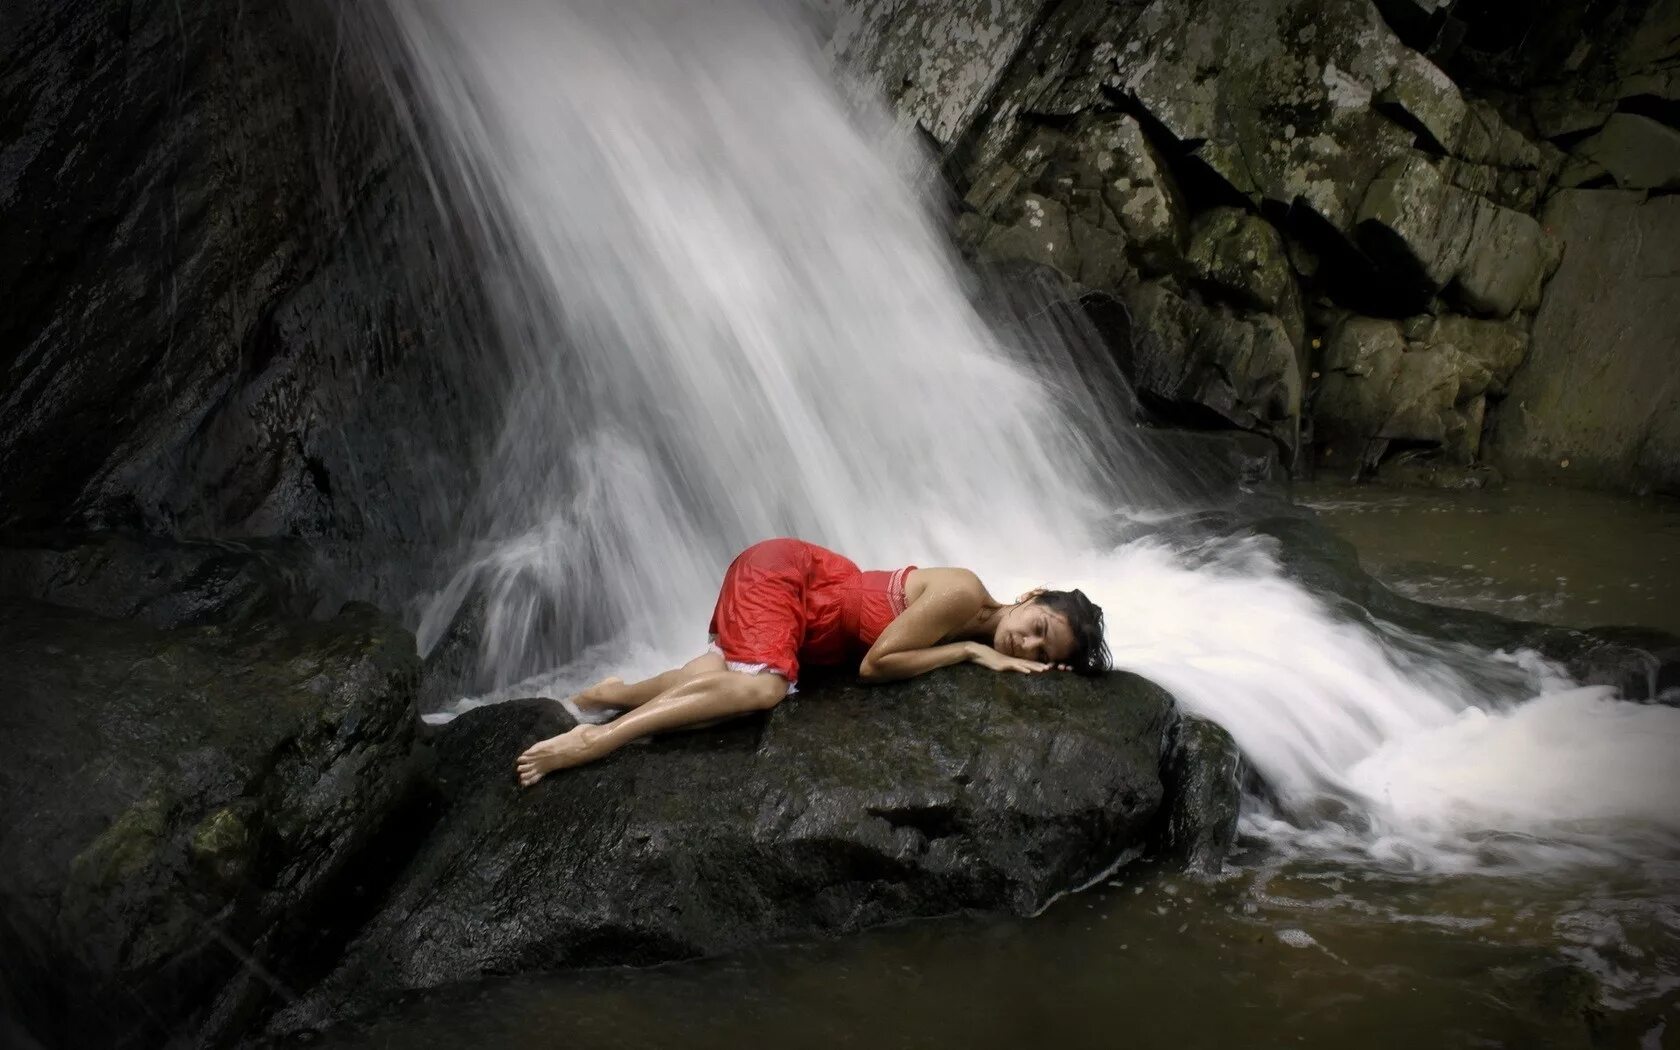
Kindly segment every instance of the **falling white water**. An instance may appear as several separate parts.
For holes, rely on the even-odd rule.
[[[695,654],[722,567],[752,540],[789,533],[839,548],[867,566],[952,563],[974,566],[1003,598],[1038,582],[1082,585],[1105,606],[1117,662],[1163,683],[1189,707],[1226,725],[1286,808],[1278,835],[1326,834],[1305,816],[1333,799],[1357,848],[1422,866],[1480,862],[1489,836],[1536,837],[1603,856],[1638,834],[1672,843],[1680,827],[1661,804],[1680,794],[1680,711],[1624,704],[1573,687],[1535,659],[1437,648],[1347,620],[1281,575],[1257,540],[1202,554],[1194,562],[1156,542],[1101,549],[1103,517],[1158,491],[1144,465],[1115,470],[1118,439],[1079,430],[1092,405],[1035,373],[980,320],[914,174],[927,168],[883,112],[844,105],[795,4],[729,0],[388,0],[396,46],[455,207],[479,230],[513,359],[500,446],[487,468],[472,552],[422,624],[422,644],[434,642],[471,594],[483,602],[486,683],[526,695],[537,684],[557,695],[602,672],[642,675]]]
[[[566,640],[554,657],[628,628],[632,641],[679,637],[705,618],[723,568],[738,549],[765,536],[796,534],[883,565],[909,551],[932,561],[1018,550],[1051,535],[1078,544],[1093,513],[1091,462],[1039,383],[1004,359],[956,280],[947,244],[897,157],[871,147],[891,126],[844,110],[788,5],[592,0],[390,0],[414,79],[468,202],[503,257],[497,275],[517,353],[501,450],[487,471],[485,546],[447,595],[453,601],[475,586],[489,591],[489,663],[527,671],[540,606],[560,604],[559,622],[603,627]],[[450,600],[436,605],[421,632],[425,643],[455,611]]]

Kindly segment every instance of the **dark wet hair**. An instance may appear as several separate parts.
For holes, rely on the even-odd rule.
[[[1075,642],[1075,649],[1066,662],[1079,674],[1096,675],[1110,670],[1111,656],[1104,637],[1103,610],[1079,590],[1066,591],[1044,591],[1033,597],[1033,602],[1063,616],[1070,626]]]

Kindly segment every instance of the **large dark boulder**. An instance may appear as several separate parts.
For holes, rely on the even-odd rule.
[[[47,1046],[150,1046],[174,1038],[222,1042],[268,1008],[270,998],[310,982],[369,905],[387,869],[375,860],[424,828],[402,817],[421,787],[413,693],[416,665],[411,635],[368,606],[351,606],[332,621],[163,630],[36,602],[0,601],[0,659],[7,696],[0,712],[0,1006]]]
[[[1035,913],[1056,896],[1088,883],[1144,847],[1163,795],[1159,766],[1175,710],[1166,693],[1133,675],[1026,677],[959,668],[888,686],[812,685],[769,715],[702,732],[661,737],[521,791],[513,779],[513,759],[528,743],[567,728],[572,720],[552,701],[524,700],[473,710],[447,725],[434,741],[445,801],[432,836],[330,978],[278,1020],[282,1031],[305,1028],[356,1012],[396,993],[499,974],[612,963],[648,963],[715,953],[786,934],[832,932],[970,908]]]

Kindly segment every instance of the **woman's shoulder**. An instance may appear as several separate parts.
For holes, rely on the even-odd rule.
[[[906,576],[906,597],[912,603],[925,595],[971,598],[984,602],[989,596],[978,576],[971,570],[965,568],[936,566],[915,568]]]

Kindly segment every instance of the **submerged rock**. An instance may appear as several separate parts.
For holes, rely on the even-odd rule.
[[[812,683],[769,715],[699,732],[660,737],[521,791],[512,777],[513,758],[528,744],[572,725],[558,703],[541,700],[516,701],[470,711],[440,730],[435,741],[444,800],[434,832],[332,976],[276,1023],[281,1031],[309,1027],[369,1006],[394,993],[491,975],[610,963],[647,963],[709,954],[793,933],[833,932],[974,907],[1036,913],[1057,895],[1085,885],[1145,845],[1163,795],[1160,773],[1164,740],[1176,716],[1166,693],[1133,675],[1029,677],[959,668],[884,687]]]
[[[276,997],[310,981],[387,876],[374,854],[411,830],[400,815],[419,785],[412,694],[416,663],[411,636],[368,606],[351,606],[332,622],[165,631],[53,606],[8,600],[0,603],[0,666],[6,667],[7,702],[0,706],[0,854],[7,858],[0,890],[0,985],[31,1035],[51,1046],[151,1046],[170,1038],[215,1042],[237,1034]]]

